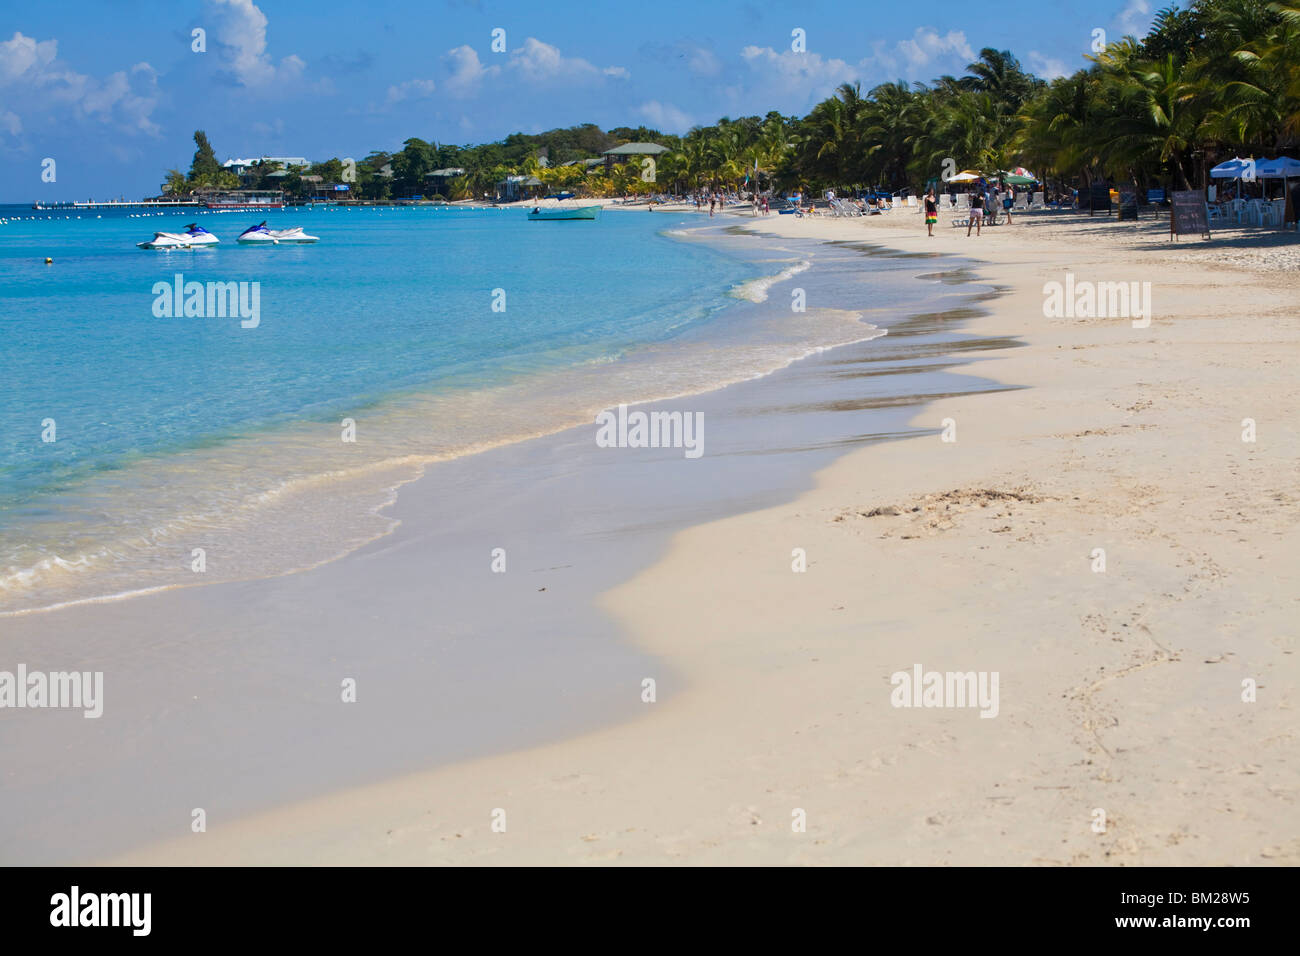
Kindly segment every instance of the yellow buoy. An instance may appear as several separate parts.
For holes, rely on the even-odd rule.
[[[53,259],[49,257],[48,256],[45,260],[45,264],[51,264],[53,263]]]

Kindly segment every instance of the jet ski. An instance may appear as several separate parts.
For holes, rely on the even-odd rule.
[[[137,243],[138,247],[144,249],[184,249],[201,247],[217,244],[220,239],[197,224],[189,224],[184,233],[156,232],[153,239],[145,242]]]
[[[318,241],[318,237],[306,234],[301,227],[295,227],[283,230],[273,230],[268,228],[265,221],[255,226],[250,227],[240,234],[237,241],[242,244],[314,243]]]

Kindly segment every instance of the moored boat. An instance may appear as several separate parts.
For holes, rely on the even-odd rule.
[[[197,224],[189,224],[184,233],[155,232],[153,240],[137,243],[138,247],[144,249],[189,249],[219,244],[219,238]]]
[[[306,234],[301,226],[282,230],[273,230],[268,228],[265,221],[257,225],[250,227],[240,234],[237,240],[240,244],[251,245],[258,245],[288,243],[313,243],[318,241],[318,237]]]
[[[561,207],[547,208],[535,207],[527,212],[528,220],[594,220],[598,218],[601,209],[599,205],[582,207]]]

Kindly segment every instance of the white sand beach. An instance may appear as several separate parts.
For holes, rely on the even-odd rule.
[[[938,400],[916,416],[932,433],[854,450],[818,474],[815,488],[787,504],[689,528],[654,566],[604,595],[602,605],[663,670],[628,677],[629,696],[649,677],[674,688],[634,718],[585,735],[398,778],[233,821],[105,861],[136,864],[493,864],[1270,865],[1299,863],[1296,618],[1300,607],[1300,399],[1294,386],[1300,339],[1295,293],[1300,246],[1291,233],[1168,242],[1166,224],[1124,225],[1067,214],[1028,215],[969,239],[942,219],[929,239],[916,209],[853,220],[736,217],[753,230],[977,257],[979,276],[1004,290],[962,332],[1018,338],[1024,346],[981,355],[979,374],[1021,389]],[[1069,273],[1082,282],[1151,282],[1150,327],[1122,318],[1045,318],[1043,285]],[[891,674],[923,670],[998,673],[999,703],[991,720],[971,708],[892,707]],[[807,571],[792,571],[794,549],[806,552]],[[1255,441],[1243,441],[1243,420],[1254,420]],[[1254,681],[1255,700],[1243,701],[1243,681]]]

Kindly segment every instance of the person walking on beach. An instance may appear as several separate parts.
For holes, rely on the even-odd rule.
[[[977,238],[981,233],[981,229],[984,215],[985,197],[983,191],[977,189],[972,194],[967,236],[969,237],[971,232],[971,227],[975,228]]]
[[[1012,223],[1012,212],[1015,196],[1015,191],[1014,186],[1009,184],[1003,197],[1002,203],[1008,225]]]
[[[933,237],[933,228],[938,219],[938,208],[934,191],[932,188],[927,193],[924,199],[924,215],[928,236]]]
[[[709,214],[712,219],[716,203],[716,194],[710,194]]]

